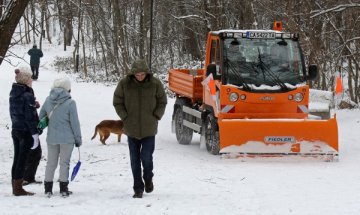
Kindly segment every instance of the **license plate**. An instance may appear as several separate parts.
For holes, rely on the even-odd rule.
[[[275,33],[273,32],[246,32],[246,37],[249,38],[256,38],[271,39],[275,38]]]

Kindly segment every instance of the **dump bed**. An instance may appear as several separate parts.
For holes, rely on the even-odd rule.
[[[171,69],[169,72],[168,82],[169,84],[169,89],[174,92],[177,96],[185,97],[189,98],[194,102],[198,101],[202,101],[203,95],[203,85],[200,83],[203,81],[204,77],[204,70],[202,69],[193,70],[185,69]]]

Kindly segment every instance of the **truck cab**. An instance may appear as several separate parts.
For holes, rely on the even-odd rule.
[[[211,47],[209,47],[210,53],[207,64],[214,64],[218,67],[216,77],[222,77],[221,79],[223,84],[231,84],[245,88],[245,90],[252,90],[246,87],[246,85],[262,86],[260,85],[277,86],[282,85],[282,83],[288,83],[294,85],[303,83],[306,79],[306,73],[305,66],[298,40],[298,34],[286,34],[274,31],[225,31],[211,32],[210,41]]]
[[[221,105],[225,106],[230,103],[222,103],[220,97],[224,95],[223,90],[233,92],[231,100],[240,99],[236,97],[241,96],[247,105],[242,105],[238,111],[239,113],[252,112],[257,109],[256,113],[274,113],[274,107],[267,111],[262,108],[258,109],[259,105],[263,106],[263,102],[248,101],[245,99],[260,96],[263,101],[269,103],[275,100],[276,95],[286,96],[296,98],[292,101],[301,101],[293,104],[292,107],[282,107],[280,112],[284,113],[297,113],[299,104],[307,108],[308,98],[308,88],[305,81],[315,78],[317,74],[317,70],[316,66],[310,66],[308,75],[305,66],[304,60],[300,46],[298,34],[292,33],[284,33],[279,31],[269,30],[262,31],[258,30],[223,30],[219,31],[209,32],[207,44],[207,53],[205,61],[206,75],[211,74],[216,83],[218,106],[214,111],[217,118],[221,111]],[[205,104],[212,104],[211,97],[206,91],[204,91]],[[302,118],[306,117],[306,112],[301,113],[295,118]],[[252,115],[247,117],[253,118],[257,116]],[[288,100],[283,102],[290,104]],[[283,116],[288,118],[287,114]]]

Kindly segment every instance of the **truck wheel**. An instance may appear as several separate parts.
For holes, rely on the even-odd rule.
[[[193,130],[183,125],[184,114],[182,110],[182,106],[181,106],[177,108],[176,107],[175,118],[175,129],[176,137],[178,141],[179,144],[186,145],[190,144],[193,134]]]
[[[220,143],[218,127],[216,118],[212,115],[214,114],[210,114],[206,117],[205,126],[205,133],[206,147],[208,152],[214,155],[218,155],[220,150],[220,148],[219,143]]]

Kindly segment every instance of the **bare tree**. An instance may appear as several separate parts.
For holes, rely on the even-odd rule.
[[[359,72],[360,18],[360,4],[352,1],[338,0],[290,1],[274,0],[156,0],[154,6],[153,15],[152,70],[157,73],[166,73],[168,68],[185,64],[200,65],[204,59],[206,38],[209,31],[224,29],[270,29],[274,20],[283,20],[284,31],[299,33],[304,56],[308,63],[318,65],[320,75],[317,80],[311,83],[311,87],[326,90],[334,90],[334,76],[339,72],[348,78],[348,84],[347,93],[353,102],[360,102]],[[80,59],[80,69],[84,70],[85,77],[106,80],[116,80],[126,75],[132,62],[136,58],[148,58],[150,51],[149,34],[150,28],[151,0],[82,0],[82,6],[79,1],[53,0],[33,0],[33,6],[28,10],[40,17],[31,16],[30,12],[24,15],[25,30],[20,28],[20,32],[26,37],[26,43],[37,38],[35,34],[43,33],[45,27],[50,43],[49,28],[53,28],[53,35],[63,35],[64,49],[71,44],[71,40],[76,38],[76,52],[79,53],[79,38],[72,36],[78,34],[81,38],[83,53]]]
[[[4,4],[4,0],[0,0],[0,18],[2,16]]]
[[[11,39],[16,27],[18,24],[25,9],[29,2],[29,0],[14,0],[9,2],[4,10],[0,19],[0,36],[1,34],[0,41],[0,66],[4,59],[8,49],[11,42]]]

